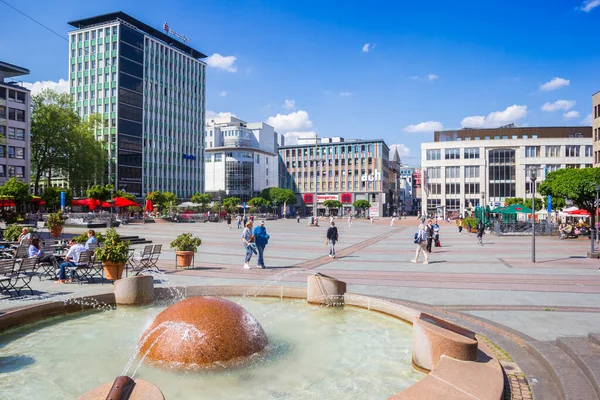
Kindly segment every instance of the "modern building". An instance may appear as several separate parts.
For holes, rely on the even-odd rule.
[[[70,89],[75,109],[83,117],[95,114],[102,115],[104,127],[96,130],[96,138],[107,143],[109,155],[109,179],[117,188],[139,196],[155,190],[175,192],[180,198],[188,198],[195,192],[204,190],[203,148],[204,140],[206,64],[202,61],[205,55],[186,44],[188,39],[170,29],[165,22],[162,32],[122,12],[115,12],[69,22],[76,30],[69,33],[69,71]]]
[[[5,183],[9,179],[14,177],[24,182],[30,182],[30,134],[31,124],[30,91],[22,86],[20,82],[14,80],[13,78],[29,74],[30,70],[0,61],[0,136],[3,140],[0,146],[0,185]]]
[[[536,186],[545,179],[546,174],[561,168],[580,168],[591,167],[593,163],[592,142],[592,128],[588,126],[548,127],[515,127],[513,124],[493,129],[464,129],[453,131],[434,132],[434,142],[421,143],[423,192],[422,212],[454,215],[464,214],[466,210],[481,204],[493,206],[502,206],[506,198],[531,196],[532,190],[531,174],[534,170],[537,178]]]
[[[370,215],[376,217],[389,215],[390,185],[389,158],[389,148],[383,140],[345,140],[339,137],[340,141],[313,139],[313,143],[291,146],[284,146],[279,149],[280,169],[280,187],[293,190],[299,196],[294,210],[304,215],[313,214],[315,195],[319,215],[323,215],[328,211],[323,204],[325,200],[339,200],[343,205],[341,212],[345,214],[356,211],[352,205],[354,201],[364,199],[371,203]]]
[[[385,205],[387,209],[387,203],[390,203],[389,212],[391,214],[395,213],[398,215],[402,215],[402,209],[404,193],[403,188],[403,182],[401,178],[401,171],[402,163],[398,152],[396,148],[390,149],[389,162],[389,173],[390,197]]]
[[[400,170],[400,197],[401,207],[400,212],[405,212],[409,215],[416,214],[420,209],[420,203],[417,198],[417,179],[414,179],[418,169],[415,167],[407,166],[403,166]]]
[[[592,97],[592,119],[593,140],[594,162],[594,167],[600,167],[600,91],[595,93]]]
[[[277,151],[279,144],[283,142],[283,137],[276,132],[272,126],[261,122],[249,123],[232,116],[212,118],[206,124],[205,149],[205,191],[213,193],[213,197],[234,196],[246,201],[257,195],[264,189],[278,185],[278,155]]]

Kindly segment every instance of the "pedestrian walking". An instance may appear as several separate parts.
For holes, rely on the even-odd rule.
[[[256,254],[257,252],[254,248],[254,237],[252,233],[252,229],[253,225],[252,222],[247,222],[247,223],[241,235],[242,241],[244,245],[245,251],[245,261],[243,267],[245,269],[251,269],[249,263],[253,254]]]
[[[426,248],[427,240],[427,234],[425,226],[426,225],[420,224],[418,230],[414,236],[414,242],[416,245],[416,249],[415,258],[410,261],[413,263],[418,263],[421,252],[424,256],[425,260],[423,264],[429,264],[428,257],[428,252]]]
[[[334,216],[332,215],[330,215],[330,224],[334,222]]]
[[[237,215],[236,217],[237,229],[240,229],[241,227],[242,219],[240,215]]]
[[[438,223],[437,222],[433,224],[434,236],[434,243],[435,247],[441,247],[440,236],[440,227]]]
[[[230,214],[228,212],[226,215],[227,228],[230,229],[231,229],[232,218]]]
[[[297,223],[300,223],[300,215],[301,214],[297,213],[296,214]]]
[[[483,236],[485,232],[485,226],[481,220],[480,220],[477,225],[477,235],[478,243],[481,245],[483,245]]]
[[[243,223],[244,227],[247,225],[248,221],[248,217],[249,216],[245,215],[243,217]]]
[[[267,233],[264,220],[262,220],[258,226],[254,228],[253,232],[254,240],[258,253],[257,267],[265,269],[264,256],[264,251],[270,237]]]
[[[434,235],[434,231],[433,224],[432,220],[428,220],[426,228],[425,227],[426,233],[426,249],[428,253],[431,253],[432,241],[433,243]]]
[[[351,227],[352,225],[352,215],[350,214],[348,214],[348,226]]]
[[[463,226],[463,222],[462,217],[459,217],[457,221],[458,231],[460,235],[462,232]]]
[[[395,223],[395,215],[392,215],[390,219],[390,227],[393,227]]]
[[[330,245],[329,256],[330,257],[334,259],[336,258],[335,249],[335,245],[339,238],[338,233],[338,231],[334,221],[332,221],[326,233],[326,245]]]

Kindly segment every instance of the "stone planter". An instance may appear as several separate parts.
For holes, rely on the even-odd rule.
[[[130,305],[134,306],[138,305],[151,304],[154,299],[154,288],[153,284],[154,278],[149,275],[140,275],[117,280],[114,284],[115,303],[119,305]]]
[[[109,261],[103,262],[104,271],[106,279],[111,280],[116,280],[121,279],[123,272],[125,264],[124,262],[116,263]]]
[[[194,252],[192,251],[176,251],[177,267],[187,267],[191,266],[193,262]]]
[[[61,235],[63,230],[63,226],[53,226],[55,227],[51,227],[50,230],[51,236],[55,238],[59,238]]]

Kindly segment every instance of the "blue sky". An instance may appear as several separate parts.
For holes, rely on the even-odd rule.
[[[229,1],[119,1],[86,2],[67,0],[21,2],[5,0],[64,36],[70,31],[67,21],[113,11],[121,10],[159,29],[166,20],[172,29],[191,39],[190,45],[210,56],[207,80],[207,109],[212,113],[230,112],[246,121],[269,121],[282,133],[290,135],[342,136],[348,138],[383,138],[389,145],[398,144],[404,164],[419,164],[420,142],[433,140],[433,129],[457,129],[463,126],[493,127],[512,122],[526,126],[581,125],[591,112],[591,95],[600,89],[600,57],[597,24],[600,19],[600,0],[459,1],[386,1]],[[67,76],[67,42],[47,31],[0,2],[3,30],[0,36],[0,58],[31,69],[28,82],[50,81],[33,87],[51,86]]]

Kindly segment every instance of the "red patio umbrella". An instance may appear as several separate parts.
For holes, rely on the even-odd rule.
[[[139,207],[139,204],[134,201],[121,197],[115,197],[113,200],[115,206],[120,207]]]
[[[588,216],[591,214],[588,211],[580,209],[572,211],[568,212],[566,212],[570,215],[584,215]]]

